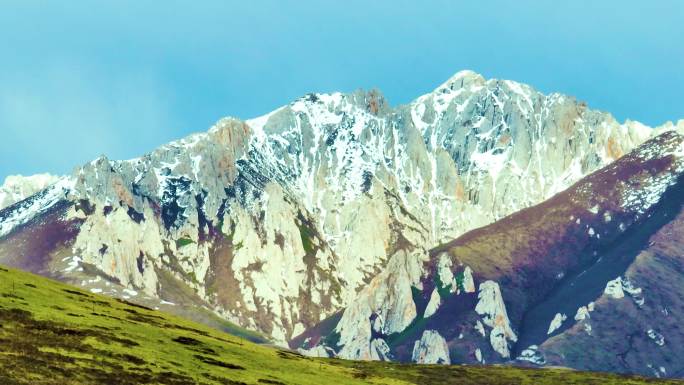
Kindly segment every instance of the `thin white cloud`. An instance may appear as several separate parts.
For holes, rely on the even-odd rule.
[[[68,63],[60,63],[45,67],[1,75],[0,98],[0,128],[3,138],[0,142],[0,152],[18,166],[16,171],[25,172],[38,165],[50,165],[48,170],[36,169],[32,171],[68,172],[73,167],[101,154],[116,158],[132,157],[155,147],[170,127],[171,95],[149,73],[118,73],[116,77],[102,76],[88,68]],[[2,173],[12,173],[11,165],[7,165],[7,158],[4,163]]]

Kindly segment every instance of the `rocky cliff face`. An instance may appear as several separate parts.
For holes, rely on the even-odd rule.
[[[27,176],[13,175],[6,177],[4,184],[0,188],[0,210],[24,199],[44,189],[57,181],[59,177],[48,174],[36,174],[38,175]]]
[[[547,199],[592,172],[617,159],[648,138],[653,131],[635,122],[619,124],[608,114],[592,110],[572,98],[558,94],[544,95],[528,86],[509,81],[489,80],[466,70],[408,105],[391,108],[379,92],[310,94],[264,116],[250,120],[222,119],[206,133],[196,134],[164,146],[140,158],[122,161],[99,158],[30,198],[0,211],[0,261],[88,287],[94,291],[140,300],[151,300],[173,312],[188,304],[265,335],[281,345],[346,308],[338,329],[343,357],[376,358],[388,354],[387,340],[372,337],[402,332],[421,314],[437,312],[444,297],[459,292],[476,302],[479,294],[482,330],[498,330],[491,343],[503,357],[516,337],[501,301],[500,283],[470,277],[470,267],[445,257],[440,280],[452,283],[449,290],[430,290],[430,309],[417,308],[412,297],[423,273],[418,262],[430,259],[427,251],[462,234]],[[348,334],[357,317],[371,313],[378,315],[368,328]],[[418,357],[445,357],[425,352],[418,346]]]
[[[306,337],[292,342],[303,351],[349,358],[376,359],[437,363],[493,363],[510,362],[559,365],[582,369],[619,371],[649,375],[681,375],[684,366],[675,360],[684,337],[675,325],[681,306],[681,239],[681,213],[684,208],[684,137],[669,130],[541,204],[522,210],[491,225],[469,232],[453,241],[413,257],[397,254],[344,311],[338,321],[312,329]],[[373,346],[384,346],[383,356],[376,355]]]

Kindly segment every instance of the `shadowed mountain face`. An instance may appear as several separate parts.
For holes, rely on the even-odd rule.
[[[554,309],[543,302],[553,294],[576,296],[559,288],[584,269],[602,279],[614,272],[594,267],[603,254],[611,261],[610,245],[637,223],[644,225],[664,193],[653,186],[670,186],[656,177],[678,173],[664,151],[678,146],[679,136],[667,132],[627,157],[623,156],[663,129],[653,130],[634,122],[619,124],[611,117],[561,94],[543,95],[528,86],[509,81],[489,80],[466,70],[407,105],[391,108],[379,93],[310,94],[264,116],[246,121],[224,118],[208,131],[165,145],[139,158],[123,161],[99,158],[37,193],[0,211],[0,262],[63,280],[96,292],[136,301],[234,332],[254,331],[279,344],[301,347],[309,354],[422,362],[502,361],[527,349],[515,341],[543,343],[539,325]],[[599,294],[596,287],[582,291],[589,297]],[[631,253],[642,246],[643,239],[627,250]],[[588,174],[584,182],[560,193]],[[483,335],[486,344],[472,342]],[[556,334],[570,327],[562,323]]]

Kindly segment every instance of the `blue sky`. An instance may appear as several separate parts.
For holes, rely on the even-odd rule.
[[[684,0],[628,1],[624,0],[524,1],[324,1],[320,0],[282,1],[5,1],[0,6],[0,182],[7,174],[69,173],[73,167],[103,154],[113,159],[132,158],[188,133],[203,131],[222,116],[257,117],[308,92],[350,91],[378,87],[393,105],[404,103],[428,91],[461,69],[472,69],[486,76],[526,82],[545,92],[559,92],[574,95],[594,108],[612,112],[619,120],[634,119],[653,125],[684,118]]]

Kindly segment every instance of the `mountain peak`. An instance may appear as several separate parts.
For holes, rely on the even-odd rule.
[[[436,91],[448,89],[452,90],[464,87],[471,84],[475,84],[482,85],[486,80],[483,76],[471,70],[461,70],[452,76],[445,82],[443,83],[435,89]]]

